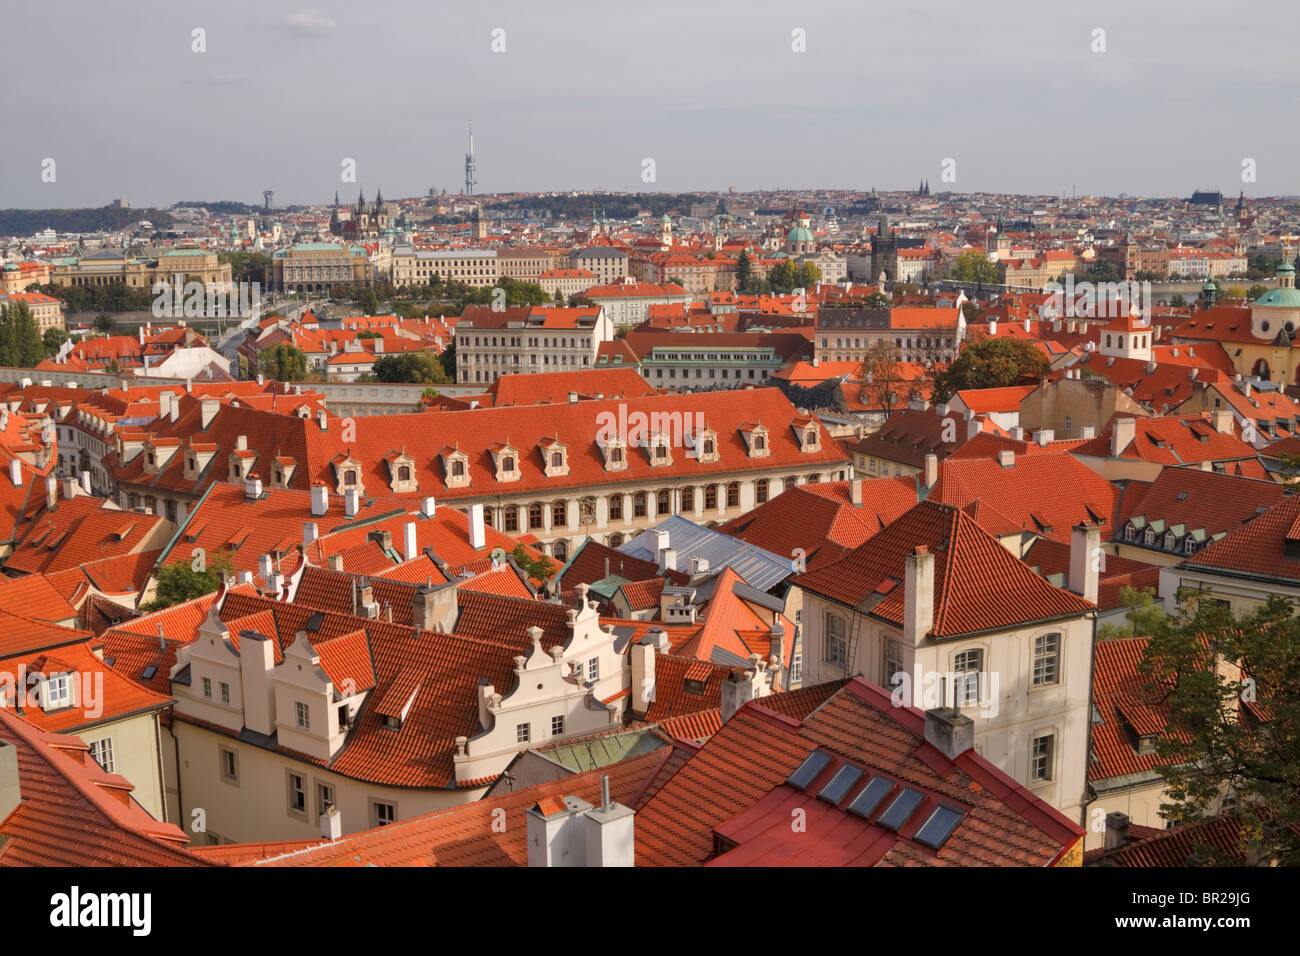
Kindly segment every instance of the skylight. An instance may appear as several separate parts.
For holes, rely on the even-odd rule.
[[[876,822],[881,826],[896,832],[900,830],[914,811],[924,801],[924,795],[919,791],[905,787],[888,808]]]
[[[826,800],[833,804],[838,804],[863,775],[863,770],[850,764],[844,764],[831,778],[818,795],[822,799]]]
[[[917,832],[915,836],[916,841],[937,850],[944,845],[964,816],[962,812],[946,806],[939,806]]]
[[[820,750],[814,750],[805,759],[789,778],[787,782],[804,791],[808,786],[831,762],[831,755]]]
[[[847,807],[848,811],[865,818],[869,817],[894,787],[893,781],[875,775]]]

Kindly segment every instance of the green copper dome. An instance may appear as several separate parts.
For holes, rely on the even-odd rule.
[[[794,242],[813,242],[814,238],[810,229],[801,225],[791,228],[787,234],[787,241]]]
[[[1300,290],[1293,288],[1279,288],[1267,292],[1254,301],[1252,305],[1290,308],[1300,308]]]

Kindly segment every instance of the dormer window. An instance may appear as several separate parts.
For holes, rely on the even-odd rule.
[[[443,463],[444,481],[449,488],[468,487],[471,482],[468,467],[468,456],[457,447],[448,446],[439,453]]]
[[[1173,531],[1166,533],[1164,543],[1166,550],[1174,550],[1176,546],[1176,537]]]
[[[418,483],[415,479],[414,460],[403,451],[393,451],[384,457],[389,469],[389,482],[390,490],[395,493],[408,493],[418,491]]]
[[[521,476],[518,465],[518,454],[516,449],[507,443],[496,443],[488,447],[495,463],[496,473],[495,480],[499,482],[519,480]]]
[[[761,458],[769,456],[768,431],[761,423],[745,423],[740,428],[741,434],[746,443],[748,456],[752,458]]]
[[[1144,544],[1148,546],[1154,545],[1155,539],[1155,530],[1148,528],[1144,535]]]
[[[608,472],[626,470],[627,466],[626,447],[624,442],[618,438],[612,437],[604,440],[597,440],[604,457],[605,469]]]
[[[668,436],[662,433],[658,433],[649,438],[648,447],[650,462],[653,467],[672,466],[672,460]]]
[[[548,437],[543,439],[538,443],[546,477],[560,477],[567,476],[569,472],[567,462],[567,448],[555,437]]]
[[[1125,526],[1125,540],[1132,543],[1136,538],[1136,527],[1131,523]]]
[[[348,469],[344,471],[343,481],[342,483],[347,487],[353,487],[357,484],[358,472],[354,469]]]
[[[47,676],[42,686],[42,709],[48,711],[73,706],[71,677],[68,673]]]
[[[1195,552],[1196,546],[1195,540],[1189,535],[1184,541],[1183,550],[1185,554],[1189,555]]]

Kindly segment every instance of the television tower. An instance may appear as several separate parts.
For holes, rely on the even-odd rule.
[[[273,198],[274,194],[273,190],[268,189],[263,191],[264,201],[264,210],[269,212],[273,203]]]
[[[474,152],[474,146],[472,128],[472,121],[469,126],[469,149],[465,159],[465,193],[468,197],[474,194],[474,188],[477,184],[476,177],[476,162]]]

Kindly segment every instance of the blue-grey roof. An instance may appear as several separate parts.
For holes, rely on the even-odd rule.
[[[677,569],[689,572],[691,558],[699,557],[708,561],[710,575],[728,567],[732,568],[750,585],[759,591],[768,591],[793,573],[791,560],[712,529],[698,525],[684,517],[674,514],[631,540],[618,549],[623,554],[649,561],[658,561],[655,532],[666,530],[669,534],[669,545],[676,551]]]

